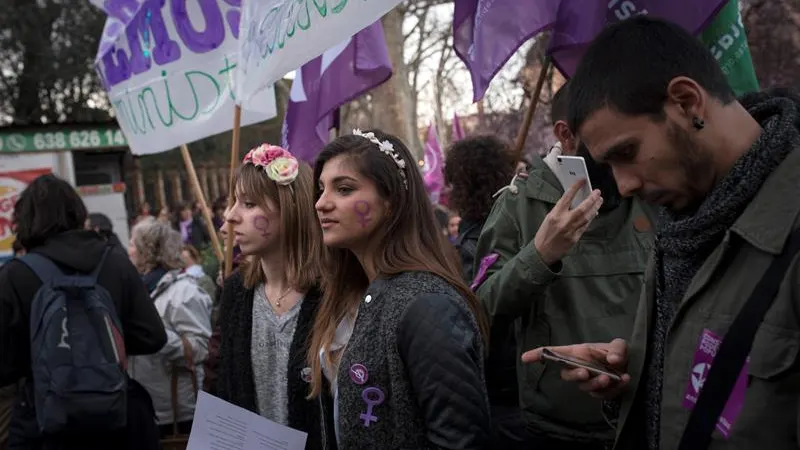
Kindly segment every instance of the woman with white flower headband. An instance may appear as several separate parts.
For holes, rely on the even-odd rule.
[[[476,298],[461,278],[458,255],[439,230],[419,170],[408,150],[399,139],[377,130],[366,132],[355,130],[353,135],[341,136],[326,146],[316,161],[314,177],[318,190],[316,208],[326,246],[332,248],[331,259],[323,271],[323,301],[313,329],[309,363],[312,368],[312,396],[320,397],[326,421],[322,431],[325,448],[354,449],[478,449],[490,446],[490,416],[484,378],[483,356],[488,324]]]
[[[313,214],[314,194],[311,168],[280,147],[265,144],[249,151],[235,177],[234,203],[225,213],[225,220],[233,225],[236,243],[245,259],[240,267],[224,284],[216,333],[220,344],[218,353],[209,364],[217,377],[213,385],[205,387],[214,395],[277,422],[308,433],[307,449],[321,449],[319,401],[307,399],[311,371],[306,362],[310,329],[321,298],[319,289],[321,260],[324,252],[319,227]]]

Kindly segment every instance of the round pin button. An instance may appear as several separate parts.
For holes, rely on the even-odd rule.
[[[362,385],[366,383],[369,377],[368,371],[364,365],[356,363],[351,366],[349,372],[351,380],[358,385]]]
[[[372,301],[372,297],[371,295],[367,295],[365,298],[365,303],[370,303]]]

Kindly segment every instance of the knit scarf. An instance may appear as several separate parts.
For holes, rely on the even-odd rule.
[[[720,243],[726,231],[732,226],[755,196],[765,181],[792,150],[800,148],[800,99],[786,92],[778,94],[759,93],[746,96],[740,100],[743,105],[762,127],[763,132],[748,152],[741,157],[726,176],[713,190],[693,216],[679,217],[663,210],[658,225],[656,280],[655,317],[646,375],[647,379],[646,409],[647,413],[647,437],[649,450],[658,450],[660,438],[660,422],[665,346],[668,329],[691,281],[707,258]]]

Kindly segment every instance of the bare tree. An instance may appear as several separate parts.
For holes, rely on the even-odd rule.
[[[757,77],[762,88],[779,86],[800,88],[800,39],[800,0],[750,0],[742,2],[742,10],[743,22],[747,32],[750,49]]]

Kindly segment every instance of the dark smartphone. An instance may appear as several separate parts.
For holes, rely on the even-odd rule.
[[[592,362],[564,355],[546,348],[543,351],[543,359],[557,363],[568,368],[581,368],[585,369],[594,375],[606,375],[612,380],[618,382],[622,380],[621,375],[615,370],[596,362]]]

